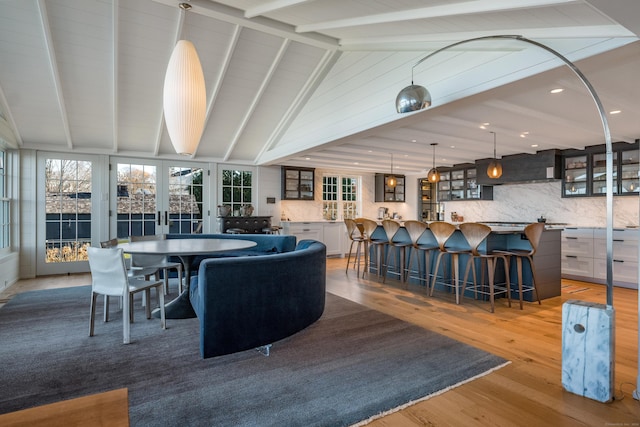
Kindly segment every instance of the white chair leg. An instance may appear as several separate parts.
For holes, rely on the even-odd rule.
[[[163,269],[164,287],[164,293],[166,296],[169,292],[169,286],[168,273],[168,269],[164,268],[166,269]]]
[[[130,298],[126,297],[122,297],[123,303],[123,344],[130,344],[130,313],[132,313],[132,308],[130,304]]]
[[[90,327],[89,336],[93,336],[94,334],[95,313],[95,309],[97,300],[97,294],[93,292],[92,293],[91,303],[90,310]]]
[[[150,289],[146,288],[148,289],[145,289],[144,294],[147,303],[145,307],[146,315],[147,319],[151,319],[151,298]],[[161,289],[156,288],[157,291],[161,291],[158,293],[164,294],[164,290],[159,290]],[[160,286],[164,287],[164,284]]]
[[[109,297],[108,295],[104,295],[104,307],[103,320],[104,322],[108,322],[109,318]]]
[[[164,294],[163,292],[162,292],[157,292],[159,301],[159,304],[161,316],[161,325],[162,329],[166,329],[165,305]]]

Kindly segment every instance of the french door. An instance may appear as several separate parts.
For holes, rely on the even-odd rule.
[[[158,161],[122,158],[112,158],[110,168],[110,236],[125,239],[130,236],[155,235],[170,233],[188,234],[204,232],[207,227],[205,219],[209,212],[208,189],[209,175],[206,164],[198,163],[170,161]]]
[[[62,274],[88,271],[87,247],[92,245],[99,235],[100,225],[100,197],[98,197],[101,180],[99,170],[100,159],[96,156],[53,153],[39,153],[37,158],[39,174],[37,180],[37,228],[36,269],[37,275]],[[40,204],[44,199],[44,205]]]

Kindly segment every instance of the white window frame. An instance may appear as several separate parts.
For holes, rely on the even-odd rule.
[[[362,211],[362,176],[325,173],[322,177],[323,218],[329,220],[342,220],[350,218],[353,219],[359,217]],[[356,200],[344,200],[348,196],[343,187],[345,179],[355,180],[356,186],[355,196]],[[332,188],[328,190],[327,185],[334,185],[325,181],[330,178],[336,180],[337,192]]]
[[[4,149],[0,149],[0,230],[0,254],[4,255],[10,253],[11,243],[11,200],[8,193],[8,172],[7,174],[9,159],[7,153]]]

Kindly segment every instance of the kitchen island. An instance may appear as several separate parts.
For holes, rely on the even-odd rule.
[[[541,300],[561,295],[561,238],[562,228],[552,227],[546,227],[542,235],[536,252],[533,257],[538,281],[537,288]],[[480,249],[498,250],[531,249],[530,244],[523,232],[524,226],[503,226],[492,226],[492,232],[481,245]],[[468,249],[469,245],[460,231],[456,230],[453,236],[448,240],[447,247],[462,249]],[[511,280],[512,298],[519,298],[517,294],[517,277],[516,262],[511,262],[509,274]],[[532,273],[528,262],[523,261],[523,282],[529,285],[532,281]],[[428,228],[418,241],[420,243],[436,245],[436,240]],[[393,241],[410,242],[409,236],[405,228],[401,227]],[[498,263],[495,279],[496,283],[505,282],[505,275],[502,263]],[[480,260],[476,260],[477,279],[479,283],[486,284],[488,275],[480,273]],[[378,226],[371,238],[378,239],[385,239],[386,235],[382,226]],[[460,255],[461,270],[463,273],[468,257],[468,255]],[[535,295],[529,292],[524,294],[524,299],[528,301],[535,301]],[[445,271],[450,272],[449,257],[444,257]],[[432,271],[435,263],[435,254],[430,260],[428,271]],[[411,269],[417,271],[417,257],[413,257]],[[409,283],[425,284],[412,277]],[[391,258],[390,265],[394,268],[397,260]],[[370,271],[375,272],[374,266],[370,265]],[[375,256],[371,256],[370,260],[375,260]]]

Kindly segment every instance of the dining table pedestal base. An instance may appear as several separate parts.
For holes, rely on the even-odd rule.
[[[185,290],[175,299],[165,305],[165,317],[168,319],[182,319],[195,318],[196,314],[190,302],[188,290]],[[157,308],[152,311],[152,315],[156,318],[160,318],[160,309]]]

